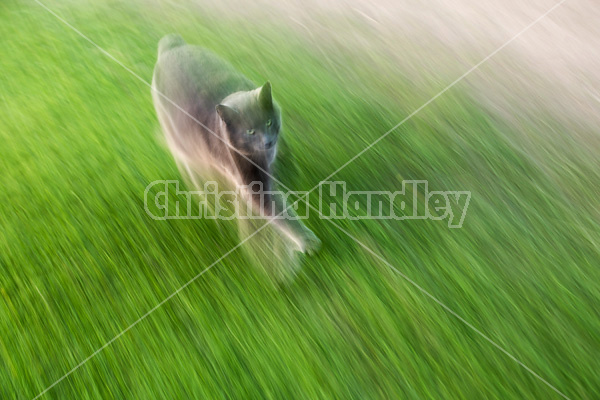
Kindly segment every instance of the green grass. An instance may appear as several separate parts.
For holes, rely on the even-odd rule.
[[[0,399],[32,398],[237,244],[235,222],[152,220],[143,210],[143,191],[154,180],[180,178],[171,156],[160,143],[149,89],[34,2],[10,1],[0,4],[0,314]],[[277,289],[240,248],[45,394],[46,398],[66,399],[253,398],[351,398],[546,399],[560,396],[329,223],[313,216],[308,224],[323,239],[324,247],[316,257],[304,260],[303,270],[293,284]],[[597,158],[550,116],[543,116],[547,132],[531,121],[514,127],[481,108],[459,84],[337,175],[353,190],[399,190],[403,179],[428,179],[431,190],[471,190],[472,198],[463,229],[450,230],[444,221],[339,221],[343,227],[570,398],[600,398],[600,315],[600,235],[597,197],[600,180]],[[49,6],[145,79],[150,80],[159,37],[176,30],[191,42],[213,49],[258,83],[270,80],[284,112],[285,131],[297,172],[280,171],[285,184],[299,191],[311,188],[438,91],[442,85],[416,85],[406,80],[396,66],[339,45],[306,39],[284,22],[257,23],[207,15],[204,10],[160,7],[151,2],[51,2]]]

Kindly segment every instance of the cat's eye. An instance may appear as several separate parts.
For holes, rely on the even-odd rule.
[[[249,135],[253,135],[255,133],[255,129],[249,129],[245,132]]]
[[[272,125],[272,120],[270,119],[268,120],[267,121],[266,126],[269,127]]]

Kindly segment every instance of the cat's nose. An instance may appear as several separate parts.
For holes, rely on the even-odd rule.
[[[275,143],[275,139],[266,139],[265,142],[265,147],[267,148],[271,148]]]

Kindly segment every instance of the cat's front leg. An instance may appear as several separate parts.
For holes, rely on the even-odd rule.
[[[283,218],[278,218],[274,223],[283,231],[287,233],[298,246],[300,251],[309,255],[314,255],[321,247],[321,241],[312,230],[305,226],[295,213],[291,204],[287,204],[283,197],[279,193],[275,193],[270,200],[273,202],[276,215],[282,214]]]
[[[309,255],[313,255],[317,253],[320,249],[322,244],[321,240],[314,234],[314,232],[305,226],[303,226],[304,230],[301,240],[300,251]]]
[[[314,232],[305,226],[301,221],[293,219],[284,219],[276,218],[273,224],[292,241],[296,244],[298,250],[309,255],[315,255],[321,247],[322,243],[320,239],[316,236]]]
[[[298,250],[309,255],[313,255],[321,248],[321,241],[312,230],[305,226],[295,213],[291,204],[288,204],[279,192],[269,192],[268,194],[263,192],[254,192],[252,195],[252,202],[260,211],[263,216],[274,217],[273,225],[296,245]]]

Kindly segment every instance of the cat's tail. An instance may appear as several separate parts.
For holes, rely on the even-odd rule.
[[[158,56],[171,49],[185,45],[186,43],[180,35],[176,34],[168,34],[162,38],[159,42],[158,47]]]

